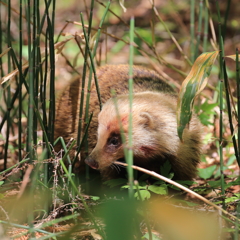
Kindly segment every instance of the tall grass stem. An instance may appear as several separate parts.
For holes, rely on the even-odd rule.
[[[84,60],[83,70],[82,79],[81,92],[80,96],[79,109],[79,116],[78,129],[77,142],[77,146],[79,146],[81,139],[82,130],[83,120],[83,110],[85,94],[85,84],[87,68],[88,60],[88,50],[86,46],[85,45]],[[91,36],[91,31],[93,14],[94,0],[91,1],[89,20],[88,18],[89,23],[88,32],[86,39],[85,40],[86,43]]]
[[[197,38],[196,46],[195,50],[195,54],[194,59],[196,59],[199,55],[199,47],[201,38],[202,28],[202,20],[203,4],[203,0],[200,0],[199,3],[199,10],[198,23]]]
[[[219,138],[220,143],[219,145],[220,163],[221,189],[221,193],[224,197],[225,192],[224,187],[225,184],[224,181],[223,166],[224,168],[223,155],[223,111],[223,60],[224,52],[222,35],[221,30],[221,20],[219,6],[218,1],[216,1],[216,4],[218,16],[218,29],[219,33],[218,42],[219,40],[220,54],[219,52],[220,57],[219,61],[220,67],[220,71],[219,75],[220,81],[219,80],[220,87],[219,85],[220,97],[219,95],[220,100],[219,105],[220,109],[219,126],[220,124],[219,133]],[[225,199],[223,199],[223,208],[225,208]]]
[[[190,3],[190,38],[191,36],[190,45],[191,53],[190,58],[193,63],[195,60],[194,51],[195,53],[195,0],[191,0]]]
[[[226,96],[226,100],[228,112],[228,114],[230,129],[233,143],[236,159],[238,163],[239,161],[239,154],[236,139],[234,132],[234,128],[232,120],[232,110],[231,106],[230,97],[229,98],[230,92],[228,78],[227,74],[226,65],[225,61],[223,61],[223,68],[224,80]]]
[[[132,138],[133,132],[133,68],[134,48],[134,18],[132,17],[130,21],[130,32],[129,61],[129,114],[128,125],[129,123],[128,132],[128,147],[127,145],[128,151],[127,158],[126,160],[128,164],[127,171],[128,169],[128,179],[130,187],[129,190],[129,194],[130,198],[133,198],[134,191],[133,190],[134,182],[132,164],[133,166],[133,136]]]
[[[86,33],[84,25],[84,21],[83,18],[82,13],[80,14],[81,20],[81,24],[82,22],[84,36],[86,43],[86,48],[87,48],[90,59],[91,65],[93,70],[95,83],[97,93],[99,104],[100,111],[102,108],[102,103],[101,99],[100,90],[98,83],[96,72],[95,66],[94,63],[93,55],[90,49],[89,43]]]
[[[204,10],[204,29],[203,44],[203,52],[207,52],[208,42],[208,35],[209,27],[208,29],[209,23],[209,14],[207,5],[205,5]]]
[[[240,72],[239,63],[239,51],[237,47],[236,52],[236,75],[237,91],[237,100],[238,98],[237,102],[238,116],[238,159],[237,157],[239,168],[240,166],[240,75],[239,70]]]
[[[19,89],[19,93],[18,100],[19,98],[18,115],[18,155],[19,163],[22,159],[22,82],[23,84],[22,76],[23,78],[22,69],[22,47],[23,43],[22,42],[23,38],[22,33],[22,0],[20,0],[19,11],[20,16],[19,17],[19,81],[18,85]]]
[[[27,146],[26,150],[29,154],[30,162],[32,162],[34,157],[33,148],[32,149],[33,137],[33,118],[34,112],[33,105],[34,97],[33,99],[34,91],[34,84],[33,71],[34,71],[33,67],[33,63],[31,51],[32,47],[32,42],[31,35],[32,37],[31,24],[31,12],[30,1],[28,0],[24,0],[27,1],[26,15],[27,17],[27,23],[28,43],[28,52],[29,72],[29,92],[28,107],[29,105],[28,112],[27,132]]]
[[[227,3],[227,5],[224,18],[224,22],[222,30],[222,35],[223,39],[225,39],[227,26],[227,22],[229,18],[229,13],[231,4],[231,0],[228,0]]]

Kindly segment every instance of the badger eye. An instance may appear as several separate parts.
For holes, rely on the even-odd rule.
[[[107,145],[110,147],[115,147],[115,148],[121,145],[121,139],[120,134],[113,134],[108,138],[107,143]]]
[[[119,140],[118,137],[114,136],[115,137],[110,138],[108,142],[108,145],[114,145],[115,146],[119,144]]]

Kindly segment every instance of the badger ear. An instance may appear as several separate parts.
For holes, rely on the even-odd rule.
[[[153,129],[155,127],[155,123],[154,118],[149,112],[141,112],[140,115],[140,124],[144,125],[144,127],[147,127]]]

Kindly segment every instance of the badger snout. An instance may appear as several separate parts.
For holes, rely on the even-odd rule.
[[[99,167],[98,161],[97,163],[91,156],[89,156],[85,159],[85,163],[89,165],[90,167],[94,169],[98,169]]]

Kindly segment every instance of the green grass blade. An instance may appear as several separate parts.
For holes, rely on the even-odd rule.
[[[190,9],[191,7],[190,14],[190,33],[191,39],[190,43],[191,55],[190,57],[192,62],[194,62],[195,58],[194,60],[195,55],[194,57],[195,45],[195,0],[191,0],[190,3]]]
[[[217,12],[218,18],[218,36],[219,34],[218,38],[220,50],[220,57],[219,62],[220,66],[219,79],[219,89],[220,93],[219,98],[219,106],[220,110],[219,125],[220,125],[219,132],[219,148],[220,164],[220,168],[221,176],[220,174],[221,182],[221,193],[224,197],[225,193],[225,191],[224,184],[225,186],[224,180],[223,167],[224,169],[223,154],[223,109],[224,109],[223,102],[223,63],[224,49],[224,45],[222,36],[221,19],[219,5],[218,1],[216,1]],[[225,210],[225,198],[223,198],[223,207]]]
[[[208,32],[209,32],[208,28],[209,22],[209,17],[208,8],[205,4],[204,19],[204,30],[203,45],[203,52],[206,52],[207,51],[208,43]]]
[[[201,38],[202,26],[202,18],[203,4],[203,0],[200,0],[199,3],[199,13],[198,24],[197,39],[195,50],[195,54],[194,59],[196,59],[199,54],[199,47]]]
[[[131,18],[130,23],[130,41],[129,68],[129,117],[128,140],[128,152],[126,160],[128,164],[127,171],[128,169],[128,181],[130,186],[129,190],[129,194],[130,198],[133,198],[133,194],[134,194],[133,188],[134,182],[132,164],[133,166],[133,141],[132,137],[133,125],[133,115],[132,111],[133,105],[133,67],[134,47],[134,18]]]
[[[239,52],[237,47],[236,52],[236,74],[237,90],[237,96],[238,102],[237,100],[238,116],[238,123],[240,123],[240,75],[239,70],[240,72],[239,63]],[[238,124],[238,153],[240,154],[240,128],[240,124]],[[238,162],[239,168],[240,166],[240,162]],[[240,159],[240,156],[239,154],[238,159]]]
[[[228,114],[228,116],[230,128],[233,144],[236,158],[236,159],[238,163],[240,163],[239,156],[239,154],[236,139],[234,132],[234,128],[232,118],[232,110],[230,100],[229,94],[230,96],[229,89],[229,82],[227,74],[226,65],[225,60],[223,63],[224,85],[225,84],[226,99]]]

